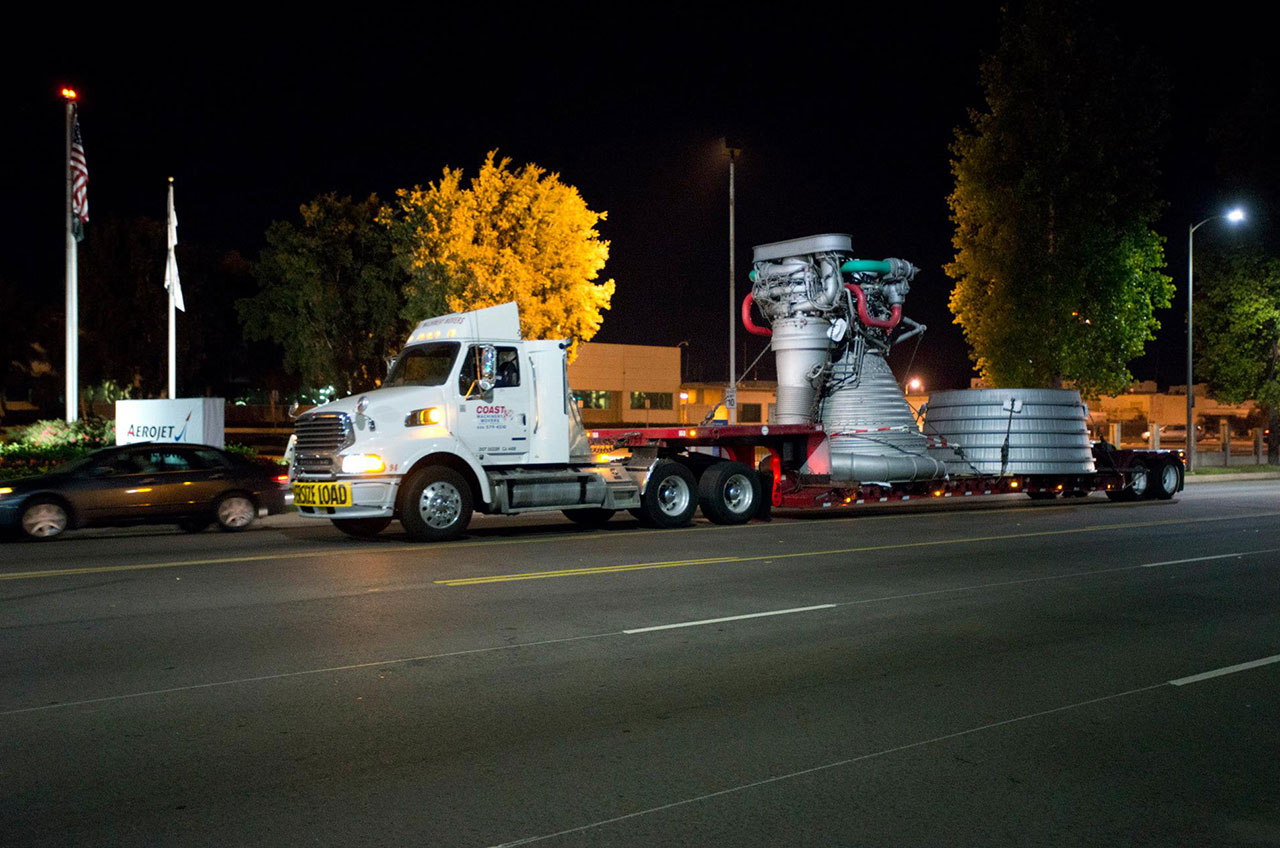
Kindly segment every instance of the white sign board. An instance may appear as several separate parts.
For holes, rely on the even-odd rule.
[[[143,442],[195,443],[225,447],[224,422],[225,399],[206,397],[146,400],[116,400],[116,444]]]

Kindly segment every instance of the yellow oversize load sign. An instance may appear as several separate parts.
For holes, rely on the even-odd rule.
[[[318,482],[314,483],[296,482],[292,485],[295,506],[322,507],[348,507],[352,505],[352,491],[350,483],[340,482]]]

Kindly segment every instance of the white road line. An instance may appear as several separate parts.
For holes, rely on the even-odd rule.
[[[640,628],[626,629],[621,632],[629,635],[664,630],[699,626],[748,619],[797,613],[834,608],[841,605],[833,603],[806,607],[762,612],[710,619],[684,622]]]
[[[1244,551],[1224,554],[1198,557],[1177,560],[1143,564],[1141,567],[1147,568],[1151,568],[1168,565],[1182,564],[1213,560],[1231,558],[1236,558],[1253,555],[1278,552],[1280,548],[1273,548],[1250,551]]]
[[[1195,683],[1221,676],[1227,675],[1246,670],[1280,662],[1280,654],[1261,659],[1243,663],[1169,681],[1169,685],[1181,686]]]
[[[1008,726],[1109,701],[1130,697],[1162,688],[1167,685],[1162,683],[1142,687],[1031,713],[931,738],[908,743],[796,771],[730,787],[698,796],[682,799],[658,806],[631,812],[552,833],[532,836],[502,843],[491,848],[513,848],[598,829],[629,820],[751,790],[757,788],[855,764]]]

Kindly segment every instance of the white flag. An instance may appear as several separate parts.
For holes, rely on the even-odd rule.
[[[167,234],[168,252],[164,281],[165,289],[170,291],[175,307],[179,310],[185,312],[185,306],[180,282],[175,250],[177,242],[177,221],[174,204],[173,185],[170,181],[168,196],[168,230]]]

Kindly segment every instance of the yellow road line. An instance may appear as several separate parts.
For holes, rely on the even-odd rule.
[[[1173,519],[1134,523],[1095,525],[1077,528],[924,541],[862,546],[815,551],[781,552],[743,556],[648,562],[548,571],[437,580],[437,584],[454,587],[550,578],[584,576],[697,565],[716,565],[826,556],[966,544],[981,542],[1009,540],[1175,525],[1180,525],[1251,518],[1280,516],[1280,513],[1271,512],[1242,516],[1226,516],[1191,519]]]

